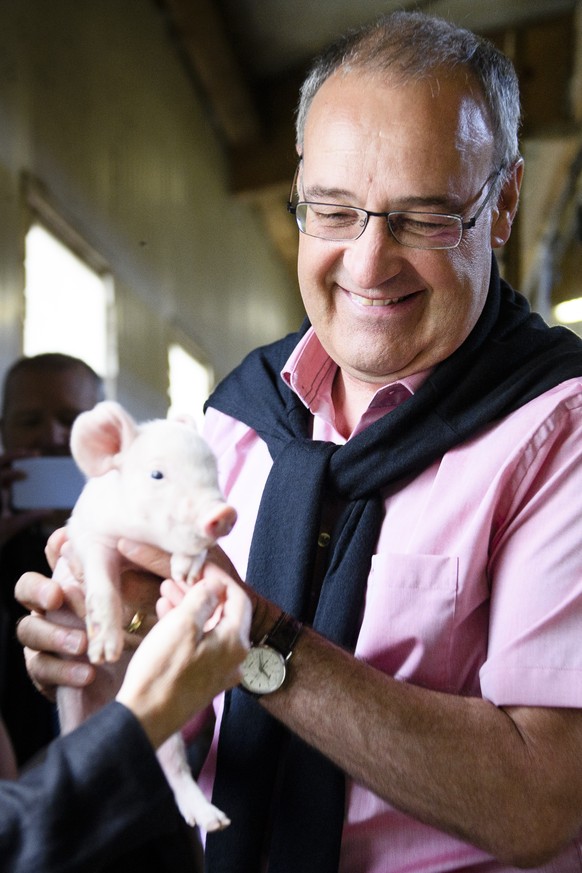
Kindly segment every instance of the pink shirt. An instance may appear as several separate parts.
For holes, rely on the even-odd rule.
[[[355,655],[395,678],[448,693],[481,696],[497,705],[582,706],[582,378],[560,384],[447,454],[403,487],[386,489],[386,513],[368,581],[364,614]],[[341,863],[341,873],[389,873],[456,870],[509,871],[481,851],[403,815],[361,786],[348,781]],[[232,532],[221,544],[244,579],[252,534],[271,459],[265,444],[246,426],[212,409],[207,412],[206,436],[217,455],[222,486],[240,516]],[[344,443],[335,429],[330,389],[336,369],[311,330],[299,343],[282,375],[313,414],[313,438]],[[355,431],[363,429],[415,391],[428,374],[423,373],[379,389]],[[582,838],[541,871],[582,871]],[[204,776],[211,779],[212,753]]]

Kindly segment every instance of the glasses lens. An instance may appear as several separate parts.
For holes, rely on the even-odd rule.
[[[357,238],[362,232],[366,224],[366,213],[356,208],[327,204],[299,202],[296,207],[296,217],[298,225],[301,231],[308,235],[328,240],[352,240]]]
[[[411,212],[392,212],[388,219],[391,232],[397,241],[402,245],[414,248],[434,249],[455,247],[459,244],[462,234],[462,222],[459,217],[439,214]]]
[[[460,242],[463,230],[462,219],[457,216],[430,213],[410,212],[392,212],[388,218],[389,228],[395,240],[406,247],[425,249],[444,249],[456,247]],[[349,241],[357,239],[363,232],[367,223],[367,214],[365,210],[343,205],[299,202],[295,209],[297,223],[301,232],[310,236],[332,241]]]

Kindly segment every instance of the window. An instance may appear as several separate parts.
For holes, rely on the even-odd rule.
[[[555,306],[553,312],[555,320],[559,323],[570,325],[582,323],[582,298],[575,298],[561,302]]]
[[[113,290],[111,278],[106,274],[98,273],[40,223],[34,221],[26,237],[25,267],[26,275],[25,293],[24,354],[28,356],[48,351],[57,351],[76,356],[84,360],[104,378],[113,377],[115,369],[114,335],[110,328],[113,306]]]
[[[203,405],[211,390],[213,382],[213,373],[211,367],[201,361],[196,357],[188,352],[181,343],[174,342],[168,348],[170,412],[175,413],[187,413],[193,417],[200,430],[202,426],[203,416]]]

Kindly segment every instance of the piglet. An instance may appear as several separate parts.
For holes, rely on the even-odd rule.
[[[153,421],[138,426],[121,405],[107,400],[76,418],[71,435],[71,453],[88,480],[67,523],[71,551],[83,570],[89,659],[100,666],[96,682],[87,690],[60,688],[58,701],[62,732],[70,731],[115,694],[121,682],[119,665],[107,667],[123,657],[124,636],[120,590],[120,556],[116,544],[121,537],[157,546],[171,554],[171,575],[176,581],[191,584],[198,578],[208,548],[230,531],[237,517],[234,509],[226,504],[219,490],[215,458],[189,417]],[[184,819],[208,831],[222,828],[230,824],[226,815],[208,802],[191,776],[181,735],[175,734],[157,752]]]

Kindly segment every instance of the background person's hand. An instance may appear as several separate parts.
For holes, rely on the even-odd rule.
[[[12,497],[11,490],[13,483],[26,478],[26,474],[22,471],[16,469],[11,465],[14,460],[35,456],[39,453],[26,450],[16,450],[0,454],[0,491],[1,501],[0,524],[0,548],[21,532],[29,528],[37,522],[46,518],[52,514],[50,510],[42,509],[14,512],[12,508]]]

